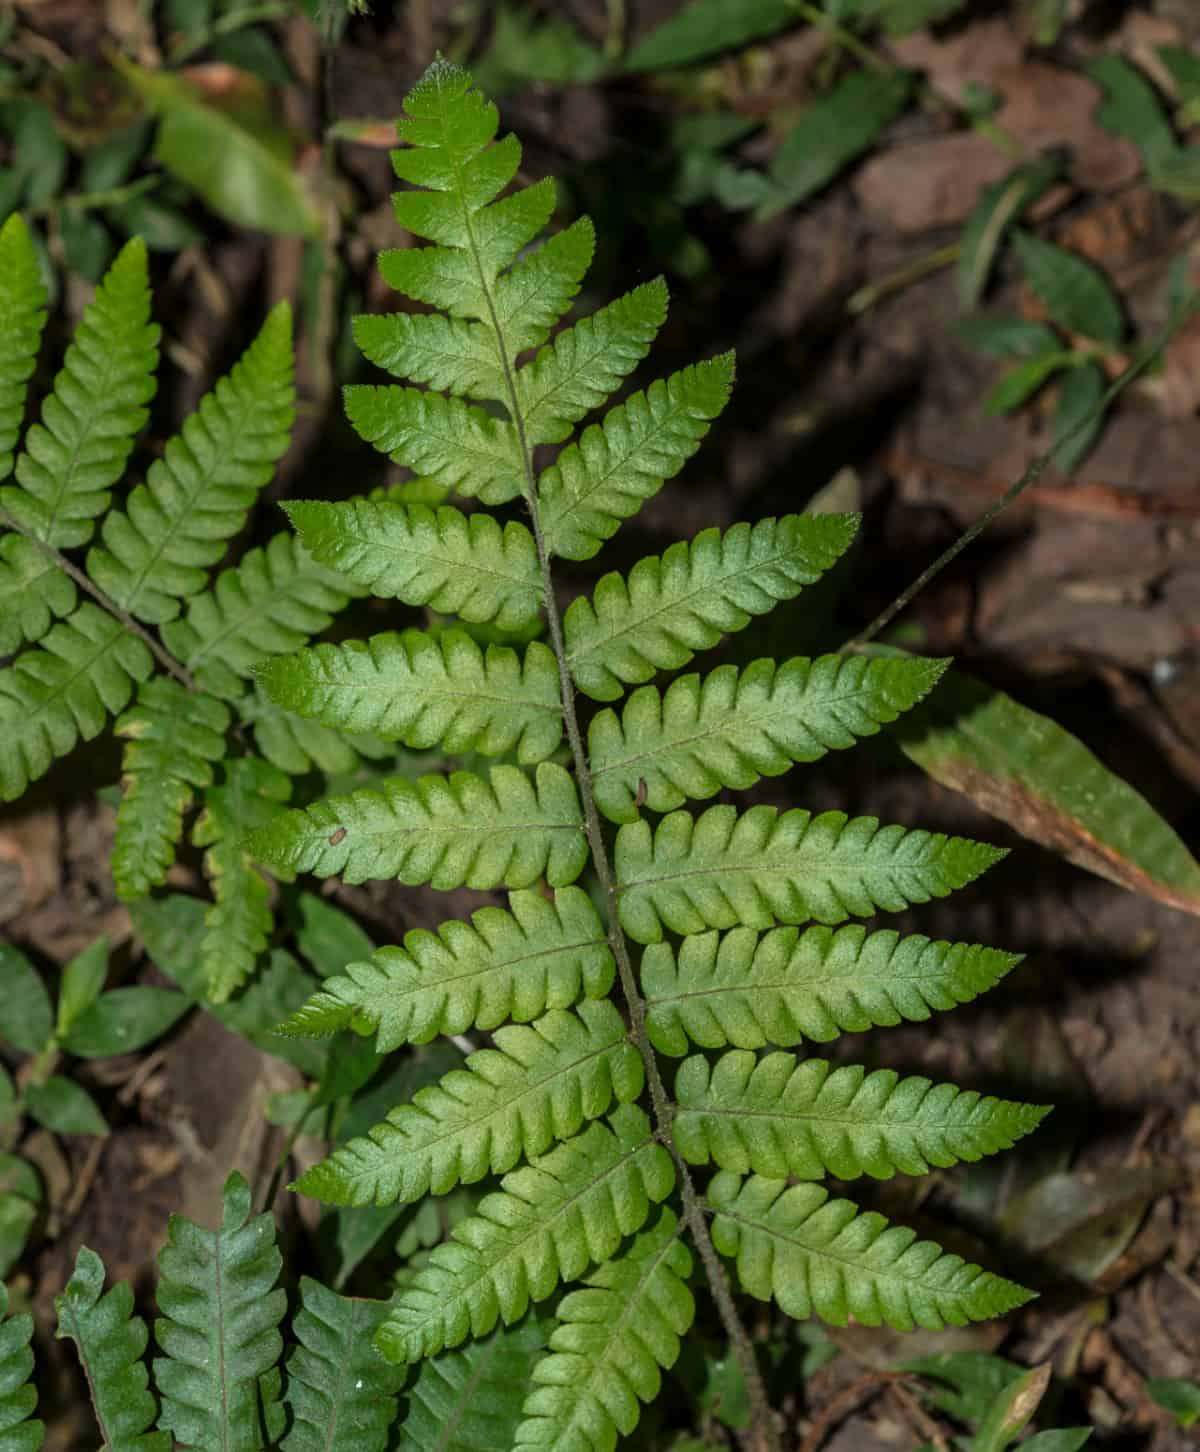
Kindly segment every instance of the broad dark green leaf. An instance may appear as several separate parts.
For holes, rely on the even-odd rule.
[[[1091,61],[1087,68],[1088,74],[1105,92],[1105,100],[1096,112],[1096,118],[1110,133],[1130,140],[1141,155],[1151,179],[1158,168],[1175,156],[1178,146],[1168,118],[1152,87],[1132,65],[1116,54],[1102,54]]]
[[[1055,466],[1065,474],[1072,474],[1084,460],[1103,428],[1104,418],[1100,408],[1107,386],[1104,371],[1095,360],[1079,361],[1066,372],[1061,384],[1054,423],[1054,441],[1064,441],[1054,456]]]
[[[1171,1413],[1179,1427],[1186,1429],[1200,1422],[1200,1385],[1195,1381],[1179,1378],[1151,1378],[1145,1382],[1145,1392],[1156,1404]]]
[[[1067,330],[1115,347],[1120,345],[1126,333],[1121,304],[1105,276],[1090,261],[1020,229],[1014,229],[1014,241],[1027,281],[1054,321]]]
[[[79,1015],[62,1039],[62,1046],[69,1052],[85,1058],[100,1057],[135,1052],[164,1034],[192,1005],[187,995],[151,986],[132,986],[113,990],[102,995]]]
[[[9,944],[0,943],[0,982],[4,983],[0,996],[0,1035],[15,1048],[26,1054],[36,1054],[47,1044],[53,1032],[54,1016],[50,998],[38,972],[25,956]]]
[[[53,1075],[40,1085],[30,1085],[26,1090],[25,1101],[28,1112],[43,1127],[59,1134],[84,1134],[106,1136],[110,1131],[100,1109],[85,1089],[63,1076]]]
[[[797,21],[797,12],[789,0],[740,0],[736,5],[724,0],[690,0],[680,11],[654,30],[631,51],[625,62],[625,69],[636,72],[656,71],[690,64],[776,33]]]
[[[1004,375],[988,394],[983,405],[984,411],[990,415],[999,415],[1019,407],[1034,395],[1053,374],[1072,365],[1075,356],[1070,350],[1056,349],[1019,364]]]
[[[101,937],[71,960],[64,969],[59,987],[57,1020],[55,1032],[60,1041],[68,1034],[76,1020],[93,1004],[103,988],[109,965],[109,948],[107,940]]]

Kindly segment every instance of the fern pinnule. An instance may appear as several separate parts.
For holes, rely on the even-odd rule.
[[[34,1329],[33,1316],[28,1312],[10,1313],[8,1288],[0,1280],[0,1452],[38,1452],[46,1435],[44,1422],[32,1416],[38,1401],[37,1392],[30,1378],[35,1363],[31,1345]]]
[[[586,893],[575,887],[558,888],[551,903],[535,889],[509,893],[509,911],[488,905],[474,913],[470,922],[446,921],[433,933],[418,929],[406,934],[403,947],[380,947],[369,962],[351,963],[278,1028],[282,1034],[327,1035],[352,1025],[359,1033],[376,1033],[376,1050],[382,1055],[405,1043],[424,1044],[439,1035],[461,1034],[471,1029],[490,1031],[507,1021],[528,1022],[550,1009],[571,1007],[580,997],[606,998],[612,987],[615,969],[604,925]]]
[[[0,228],[0,480],[11,473],[24,413],[27,383],[34,370],[38,350],[46,320],[47,293],[36,253],[27,228],[20,214],[14,211]]]

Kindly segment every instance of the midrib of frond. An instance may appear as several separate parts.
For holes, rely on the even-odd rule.
[[[756,849],[756,860],[743,863],[721,861],[713,865],[637,877],[618,886],[620,894],[668,883],[679,883],[690,879],[711,877],[715,874],[749,876],[759,879],[767,877],[795,880],[802,869],[854,871],[864,875],[893,872],[919,871],[925,864],[920,861],[893,863],[889,860],[875,861],[868,857],[875,840],[867,845],[866,852],[849,857],[827,856],[814,857],[804,855],[804,840],[796,844],[794,857],[789,864],[775,865],[757,859],[763,854],[775,850],[769,839],[763,847]]]
[[[887,1109],[860,1114],[856,1117],[846,1117],[845,1113],[828,1113],[813,1107],[797,1110],[781,1107],[767,1110],[748,1108],[741,1104],[732,1108],[705,1101],[679,1106],[679,1112],[699,1116],[740,1120],[760,1119],[794,1125],[812,1123],[819,1126],[846,1129],[872,1129],[882,1134],[890,1130],[905,1131],[915,1127],[923,1131],[949,1132],[973,1128],[969,1121],[963,1119],[933,1120],[920,1117],[920,1104],[904,1119],[886,1118]]]
[[[323,1443],[323,1452],[331,1452],[337,1444],[337,1434],[346,1395],[346,1383],[353,1371],[351,1355],[334,1358],[336,1369],[334,1391],[330,1399],[330,1412],[327,1422],[327,1431]],[[349,1343],[352,1347],[357,1344],[358,1326],[362,1303],[356,1300],[350,1300],[351,1317]]]
[[[220,1232],[218,1233],[214,1257],[214,1285],[217,1308],[216,1323],[217,1347],[221,1411],[220,1422],[221,1452],[231,1452],[228,1395],[228,1372],[225,1342],[224,1293],[221,1257]]]

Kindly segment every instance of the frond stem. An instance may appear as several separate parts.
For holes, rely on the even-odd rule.
[[[0,524],[29,540],[59,569],[109,614],[119,621],[124,628],[143,642],[163,668],[180,682],[190,694],[197,690],[196,682],[188,670],[143,626],[131,615],[112,600],[77,566],[55,548],[25,528],[2,508],[0,508]]]

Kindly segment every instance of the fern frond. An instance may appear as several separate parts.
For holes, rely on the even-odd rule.
[[[510,1325],[562,1284],[579,1278],[590,1264],[601,1263],[617,1251],[623,1238],[641,1229],[653,1205],[667,1198],[675,1184],[674,1166],[667,1151],[653,1140],[649,1119],[633,1105],[622,1105],[607,1123],[595,1122],[581,1134],[504,1177],[500,1193],[484,1197],[474,1215],[456,1225],[450,1240],[434,1248],[428,1265],[391,1303],[375,1344],[390,1361],[410,1363],[491,1331],[499,1321]]]
[[[890,1224],[882,1215],[867,1212],[817,1186],[752,1176],[746,1179],[722,1171],[710,1182],[706,1198],[717,1213],[712,1226],[713,1243],[722,1254],[735,1258],[741,1287],[760,1300],[774,1300],[788,1315],[802,1320],[814,1314],[833,1324],[888,1325],[898,1330],[937,1329],[1002,1315],[1031,1300],[1033,1293],[941,1249],[935,1242],[918,1240],[914,1230]]]
[[[439,394],[391,385],[349,385],[343,393],[347,417],[359,436],[399,464],[469,497],[478,497],[484,504],[497,505],[520,496],[523,488],[523,469],[520,450],[511,424],[494,418],[479,407]]]
[[[636,821],[639,801],[654,812],[668,812],[689,799],[708,799],[723,788],[745,789],[764,776],[780,776],[794,763],[815,761],[831,749],[845,749],[910,708],[931,689],[945,668],[945,661],[826,655],[816,659],[794,658],[781,664],[763,658],[742,669],[723,664],[704,678],[694,674],[675,679],[663,693],[653,686],[639,688],[627,699],[620,717],[610,708],[597,713],[590,724],[588,741],[596,804],[614,822]]]
[[[589,696],[606,702],[621,696],[624,684],[642,684],[659,670],[680,668],[698,651],[715,645],[724,633],[743,629],[754,616],[768,613],[778,602],[795,597],[829,568],[851,542],[859,516],[826,514],[769,518],[752,525],[739,522],[724,533],[714,527],[635,564],[627,579],[614,572],[601,578],[591,599],[579,597],[566,609],[563,622],[568,661],[576,685]]]
[[[545,1332],[532,1316],[516,1327],[500,1327],[490,1336],[424,1362],[408,1394],[409,1409],[400,1429],[397,1452],[492,1452],[511,1447],[532,1369],[545,1348]]]
[[[623,1018],[610,1000],[585,1000],[573,1011],[553,1010],[529,1026],[511,1025],[495,1030],[494,1045],[468,1056],[465,1069],[451,1071],[439,1083],[420,1090],[409,1104],[398,1107],[367,1136],[352,1140],[303,1175],[293,1188],[330,1203],[363,1205],[411,1201],[431,1190],[440,1194],[460,1183],[474,1183],[489,1173],[506,1173],[524,1156],[540,1155],[556,1140],[573,1136],[585,1121],[605,1115],[614,1099],[621,1104],[636,1099],[643,1086],[642,1060],[627,1036]]]
[[[157,1296],[162,1316],[155,1322],[155,1338],[164,1355],[154,1360],[155,1381],[162,1397],[160,1425],[186,1446],[205,1452],[257,1452],[262,1444],[260,1425],[260,1380],[275,1368],[283,1346],[278,1327],[286,1310],[286,1293],[274,1287],[283,1261],[275,1243],[275,1224],[269,1215],[250,1216],[252,1194],[244,1178],[235,1171],[224,1186],[222,1227],[215,1232],[202,1229],[178,1214],[169,1218],[167,1243],[158,1256],[160,1279]]]
[[[382,947],[366,962],[349,963],[340,976],[326,979],[320,991],[278,1029],[290,1035],[326,1035],[352,1025],[360,1033],[376,1032],[376,1051],[384,1055],[404,1043],[425,1043],[440,1035],[460,1034],[473,1028],[490,1032],[506,1021],[527,1022],[551,1009],[571,1007],[582,995],[593,1000],[606,997],[612,986],[615,968],[604,927],[587,894],[577,887],[559,888],[552,903],[534,889],[510,893],[508,911],[489,905],[472,914],[471,922],[445,921],[435,933],[417,929],[405,935],[404,947]]]
[[[858,1066],[835,1067],[827,1062],[775,1051],[760,1058],[750,1051],[733,1050],[712,1063],[699,1054],[683,1061],[675,1080],[677,1111],[672,1121],[672,1136],[682,1156],[691,1164],[715,1163],[721,1170],[779,1178],[822,1179],[829,1173],[844,1181],[866,1174],[882,1180],[898,1173],[919,1175],[1006,1149],[1038,1126],[1049,1107],[1008,1101],[913,1076],[901,1079],[893,1070],[869,1072]]]
[[[0,655],[14,654],[23,642],[36,642],[46,633],[54,619],[67,615],[75,608],[77,593],[74,583],[34,541],[14,532],[0,537]]]
[[[129,901],[164,883],[182,833],[183,815],[193,800],[194,791],[212,784],[212,764],[223,758],[230,714],[223,702],[200,693],[190,694],[174,680],[159,676],[141,686],[135,704],[116,721],[115,734],[129,739],[123,755],[123,794],[117,815],[111,865],[118,896]]]
[[[292,502],[284,507],[312,556],[381,598],[398,598],[411,606],[428,606],[472,623],[492,623],[504,630],[522,629],[535,621],[541,608],[543,588],[534,536],[517,520],[502,524],[485,511],[466,515],[451,506],[434,507],[358,499],[342,503]]]
[[[280,1444],[282,1452],[384,1452],[397,1410],[397,1396],[404,1378],[403,1373],[383,1362],[371,1343],[387,1308],[386,1303],[343,1297],[306,1276],[299,1283],[301,1306],[291,1323],[298,1344],[288,1357],[286,1400],[293,1412],[292,1425]]]
[[[567,446],[538,480],[539,513],[549,550],[555,555],[576,560],[590,559],[609,537],[673,476],[698,448],[711,423],[727,402],[735,369],[732,352],[659,380],[612,409],[599,424],[588,427],[578,441]]]
[[[762,935],[741,927],[724,934],[712,932],[686,937],[677,949],[661,941],[646,948],[641,961],[641,983],[647,1006],[647,1032],[658,1051],[679,1057],[687,1053],[689,1040],[701,1047],[755,1049],[771,1044],[787,1049],[807,1040],[826,1043],[842,1033],[929,1019],[935,1010],[949,1010],[991,989],[1021,960],[1021,956],[977,945],[932,940],[920,934],[902,937],[892,929],[869,933],[861,924],[851,924],[832,932],[828,927],[776,928]]]
[[[440,746],[454,756],[473,750],[490,757],[514,752],[523,765],[534,765],[554,753],[564,732],[559,673],[553,651],[536,640],[526,647],[523,657],[510,647],[491,645],[484,651],[466,631],[452,630],[436,635],[411,629],[338,644],[325,644],[267,663],[257,676],[270,697],[289,710],[342,730],[368,733],[418,749]]]
[[[8,1314],[8,1289],[0,1280],[0,1452],[38,1452],[44,1439],[45,1427],[42,1421],[31,1417],[38,1400],[36,1389],[30,1379],[35,1362],[31,1348],[34,1326],[30,1312]]]
[[[164,643],[207,691],[230,700],[243,694],[242,680],[268,657],[296,650],[315,634],[324,630],[352,596],[359,593],[346,579],[312,560],[290,533],[280,533],[264,547],[249,551],[238,566],[221,572],[212,588],[190,599],[185,617],[167,622],[161,630]]]
[[[193,828],[193,844],[207,848],[203,865],[216,899],[205,916],[205,934],[201,946],[201,961],[206,973],[211,1002],[222,1003],[250,976],[257,956],[266,949],[273,922],[268,884],[253,866],[245,845],[248,835],[271,824],[290,795],[292,782],[281,771],[258,758],[246,757],[226,761],[223,782],[205,790],[204,809]]]
[[[647,354],[667,315],[668,294],[665,282],[659,278],[636,289],[563,331],[515,374],[516,403],[528,446],[563,442],[580,419],[604,403]],[[611,453],[614,444],[606,420],[601,429]],[[607,487],[623,493],[610,477]],[[664,386],[670,392],[673,379]]]
[[[74,1341],[86,1377],[105,1452],[170,1452],[170,1437],[164,1431],[150,1431],[158,1412],[143,1358],[149,1338],[144,1320],[133,1313],[134,1296],[128,1282],[119,1282],[103,1295],[105,1268],[99,1256],[84,1246],[78,1252],[73,1273],[63,1292],[54,1299],[58,1322],[55,1336]]]
[[[526,1419],[517,1430],[513,1452],[536,1448],[540,1452],[613,1452],[619,1436],[631,1434],[640,1418],[641,1404],[655,1400],[661,1387],[661,1370],[673,1367],[694,1317],[694,1301],[686,1283],[693,1262],[681,1240],[674,1212],[665,1208],[653,1228],[641,1233],[622,1255],[600,1267],[585,1280],[584,1288],[568,1294],[557,1307],[558,1326],[551,1337],[549,1354],[533,1368],[534,1387],[525,1402]]]
[[[27,228],[19,213],[13,212],[0,229],[0,480],[12,472],[15,449],[23,421],[28,380],[33,372],[46,318],[47,293],[38,260]]]
[[[412,886],[428,882],[441,891],[464,885],[474,888],[527,887],[543,875],[554,888],[572,883],[582,870],[588,853],[574,781],[562,767],[543,761],[532,779],[515,766],[492,766],[487,779],[468,772],[386,780],[380,787],[318,801],[306,809],[283,813],[251,840],[253,854],[268,865],[325,876],[339,874],[348,883],[395,877]]]
[[[44,774],[55,759],[70,752],[81,737],[86,742],[100,733],[108,717],[127,706],[136,684],[150,676],[154,661],[147,647],[112,616],[86,601],[67,619],[53,626],[39,647],[27,651],[0,673],[0,800],[14,800],[31,782]]]
[[[685,812],[673,812],[659,822],[655,831],[643,820],[619,828],[614,859],[620,891],[620,918],[625,929],[638,943],[660,942],[664,926],[683,935],[739,925],[760,928],[815,919],[829,924],[882,910],[895,911],[942,896],[968,883],[1005,855],[1004,850],[966,839],[895,826],[882,827],[874,817],[849,818],[841,812],[812,813],[757,805],[740,815],[733,806],[712,806],[697,819]]]
[[[208,569],[223,556],[228,542],[242,527],[258,491],[270,480],[275,464],[287,449],[294,412],[293,363],[290,310],[285,302],[273,310],[256,339],[230,373],[207,394],[126,501],[124,509],[109,512],[100,530],[103,543],[88,551],[87,574],[120,606],[147,623],[160,624],[178,616],[182,602],[205,588]]]
[[[28,430],[24,449],[16,460],[16,485],[0,487],[0,505],[29,533],[58,549],[80,546],[91,537],[94,519],[108,507],[112,485],[120,478],[135,439],[148,418],[147,404],[154,394],[159,328],[150,322],[150,303],[145,242],[135,237],[120,251],[83,315],[38,422]]]
[[[292,775],[302,775],[314,769],[333,775],[350,773],[358,769],[364,758],[374,761],[394,758],[394,750],[385,742],[371,735],[339,732],[286,710],[270,699],[256,681],[251,691],[237,701],[237,712],[242,721],[251,726],[257,751],[272,764]]]

